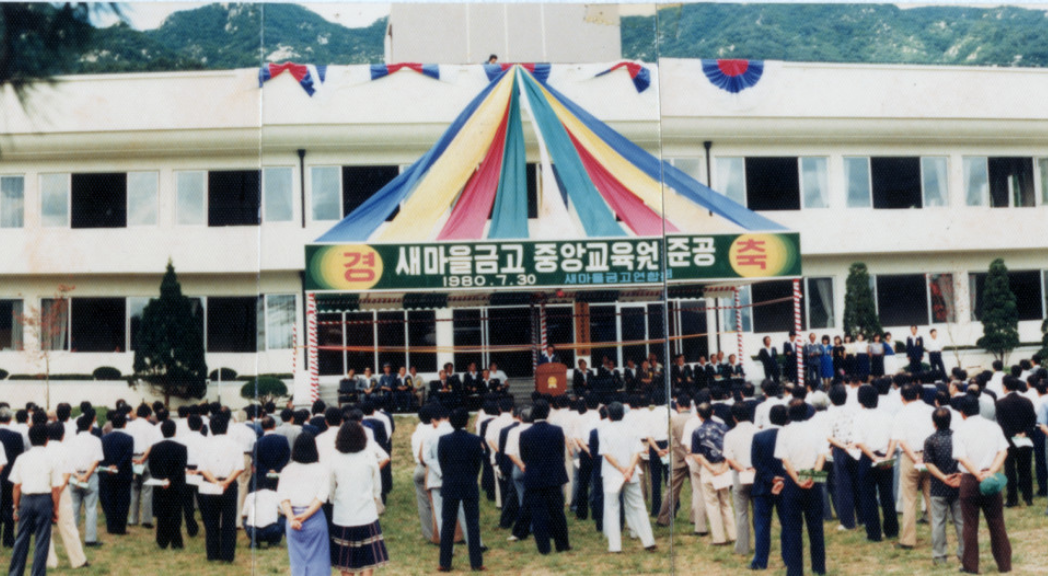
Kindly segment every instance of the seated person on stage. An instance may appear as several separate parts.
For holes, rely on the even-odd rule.
[[[508,382],[493,375],[492,371],[489,369],[483,371],[483,379],[487,385],[487,388],[490,394],[500,397],[508,395]]]
[[[358,377],[355,372],[351,367],[347,373],[346,377],[339,381],[338,398],[340,404],[358,402],[357,392],[358,382]]]
[[[637,374],[637,390],[644,396],[646,400],[650,400],[652,389],[656,380],[655,370],[651,366],[648,360],[643,360]]]
[[[410,412],[412,408],[412,403],[414,394],[413,389],[412,379],[408,377],[406,368],[402,366],[398,372],[393,393],[393,402],[395,410],[403,413]]]
[[[371,367],[365,367],[363,375],[358,377],[357,386],[357,402],[362,402],[371,398],[377,390],[377,380],[374,378]]]
[[[475,410],[479,409],[482,396],[486,393],[482,379],[482,374],[477,371],[476,363],[470,361],[467,371],[462,374],[462,390],[467,409],[470,410]]]
[[[388,410],[393,396],[393,391],[397,386],[397,374],[393,373],[391,364],[387,362],[382,367],[383,373],[380,375],[376,392],[367,399],[373,402],[378,406]]]
[[[488,369],[489,371],[489,377],[493,380],[498,380],[504,388],[505,387],[508,391],[508,375],[503,371],[499,369],[497,363],[491,362]]]
[[[573,381],[573,389],[576,396],[581,396],[590,389],[593,376],[592,372],[588,369],[586,360],[580,358],[578,361],[578,368],[574,370]]]
[[[423,377],[419,375],[416,366],[411,366],[409,370],[409,374],[406,380],[408,381],[414,397],[417,402],[417,406],[422,406],[424,397],[426,390],[426,383]]]
[[[721,375],[725,380],[740,379],[746,377],[741,364],[738,362],[735,353],[728,356],[728,361],[720,367]]]
[[[442,369],[438,374],[438,380],[435,380],[430,383],[430,399],[436,398],[443,406],[448,407],[455,406],[459,401],[458,392],[452,381],[449,379],[446,371]]]
[[[636,390],[638,382],[638,369],[633,359],[628,359],[626,362],[626,367],[624,368],[622,377],[623,383],[623,387],[626,392],[630,393]]]
[[[686,365],[684,355],[680,353],[675,359],[675,363],[671,368],[671,383],[674,390],[679,390],[692,391],[695,381],[690,367]]]
[[[252,548],[256,548],[261,541],[267,543],[270,547],[279,545],[285,531],[285,518],[279,514],[279,504],[276,492],[269,489],[255,490],[246,496],[241,514],[245,533],[248,537]]]

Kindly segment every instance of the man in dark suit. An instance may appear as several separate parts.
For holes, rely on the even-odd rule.
[[[2,529],[2,546],[8,548],[13,548],[15,537],[15,523],[13,519],[13,507],[12,490],[13,486],[8,480],[11,471],[17,458],[25,451],[23,435],[19,432],[9,428],[13,415],[9,407],[0,408],[0,440],[6,457],[7,463],[0,472],[0,529]]]
[[[187,455],[187,447],[173,439],[176,429],[175,422],[166,419],[160,427],[164,440],[154,445],[150,451],[148,458],[150,471],[154,479],[168,481],[168,485],[156,488],[153,497],[153,515],[157,518],[156,531],[156,542],[161,549],[166,549],[169,543],[173,549],[183,549],[183,543],[181,531],[182,501],[184,490]]]
[[[134,446],[133,438],[125,432],[126,415],[121,411],[112,415],[113,430],[102,438],[103,452],[104,459],[98,467],[108,469],[100,477],[100,496],[104,494],[103,504],[108,534],[126,534],[126,527],[131,500],[131,485],[133,478],[132,462]]]
[[[290,446],[286,437],[275,433],[276,427],[275,419],[271,416],[267,416],[262,419],[263,436],[257,442],[255,448],[255,477],[254,482],[255,490],[267,489],[276,490],[278,483],[278,478],[269,478],[268,474],[272,472],[279,474],[290,460],[291,451]]]
[[[557,552],[570,551],[567,523],[564,511],[563,485],[568,482],[564,461],[565,437],[562,429],[547,422],[550,410],[548,402],[541,399],[536,401],[532,408],[534,424],[520,435],[520,455],[524,466],[525,504],[531,512],[532,525],[538,550],[543,555],[550,553],[550,537],[552,536]]]
[[[450,422],[454,431],[440,438],[437,446],[438,458],[443,473],[441,492],[443,500],[441,513],[443,517],[440,544],[439,571],[451,571],[456,522],[460,505],[464,512],[470,563],[472,570],[484,570],[479,524],[479,492],[477,480],[483,458],[482,441],[479,437],[464,431],[469,421],[469,412],[463,408],[457,408],[451,413]]]
[[[778,512],[781,524],[781,503],[780,496],[785,476],[785,471],[780,460],[774,457],[775,447],[780,427],[786,424],[788,418],[786,406],[776,405],[769,412],[769,417],[772,427],[754,434],[751,450],[751,462],[755,472],[751,493],[754,510],[754,556],[749,567],[754,570],[766,570],[770,553],[772,516],[773,510]]]
[[[909,360],[909,370],[911,374],[915,374],[921,371],[921,364],[924,354],[924,344],[923,337],[919,336],[917,325],[910,326],[911,334],[907,337],[906,344],[906,353]]]
[[[764,368],[765,378],[771,379],[776,382],[779,382],[780,374],[776,348],[772,346],[770,335],[763,338],[764,347],[758,352],[758,358]]]
[[[1006,376],[1003,380],[1006,393],[996,404],[996,414],[997,420],[1008,442],[1008,453],[1005,462],[1005,472],[1007,479],[1007,488],[1006,507],[1018,506],[1018,497],[1020,491],[1027,506],[1032,505],[1032,482],[1031,469],[1032,447],[1017,447],[1014,442],[1015,437],[1031,437],[1036,423],[1036,415],[1031,401],[1019,393],[1022,382],[1015,376]]]
[[[675,362],[671,369],[671,384],[674,392],[681,391],[694,392],[695,381],[690,367],[685,362],[684,354],[680,354],[675,358]]]
[[[790,330],[787,341],[783,343],[783,354],[785,362],[782,375],[790,382],[797,382],[797,365],[796,361],[797,347],[795,343],[797,336],[795,331]]]
[[[561,361],[559,357],[555,352],[555,348],[552,344],[548,344],[542,354],[541,353],[539,357],[538,364],[540,365],[548,363],[560,363]]]
[[[585,392],[589,390],[593,374],[588,368],[586,360],[580,358],[578,361],[578,368],[574,370],[573,379],[573,388],[575,395],[581,397]]]

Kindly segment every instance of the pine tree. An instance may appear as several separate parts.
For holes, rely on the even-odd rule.
[[[146,382],[157,394],[164,394],[166,404],[172,396],[180,398],[202,398],[206,391],[207,366],[205,360],[202,320],[199,310],[194,313],[191,300],[183,295],[172,263],[169,261],[160,288],[160,297],[150,302],[143,311],[141,325],[135,345],[134,378]]]
[[[995,359],[1004,360],[1009,352],[1019,345],[1017,300],[1010,287],[1008,272],[1003,260],[999,258],[991,262],[985,282],[981,302],[981,321],[983,325],[983,336],[977,341],[978,345],[994,355]]]
[[[882,328],[876,310],[870,283],[870,279],[866,265],[858,262],[851,265],[846,283],[844,318],[843,328],[845,333],[855,337],[861,333],[869,340],[873,335],[882,333]]]

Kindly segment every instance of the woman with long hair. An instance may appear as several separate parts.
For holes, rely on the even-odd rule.
[[[389,559],[378,517],[378,504],[381,500],[381,479],[378,464],[372,452],[365,449],[367,445],[367,435],[359,423],[350,421],[342,424],[335,441],[336,453],[331,459],[329,477],[333,490],[333,532],[331,536],[333,549],[334,566],[345,576],[356,574],[371,576],[375,568],[386,565]]]

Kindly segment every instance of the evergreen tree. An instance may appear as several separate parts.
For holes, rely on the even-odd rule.
[[[1016,298],[1010,287],[1008,272],[1003,260],[999,258],[991,262],[985,282],[981,302],[981,321],[983,325],[983,336],[977,341],[977,345],[992,353],[996,359],[1004,361],[1009,352],[1019,345],[1018,326],[1018,312]]]
[[[180,398],[201,398],[205,395],[207,369],[205,357],[201,311],[194,312],[191,300],[183,295],[172,263],[169,261],[160,288],[160,297],[150,302],[143,311],[140,329],[135,343],[134,378],[146,382],[157,394],[164,394],[166,404],[172,396]]]
[[[882,334],[882,328],[877,314],[870,283],[870,279],[866,265],[862,263],[854,263],[850,266],[846,286],[843,332],[849,335],[856,336],[861,333],[869,340],[875,334]]]

